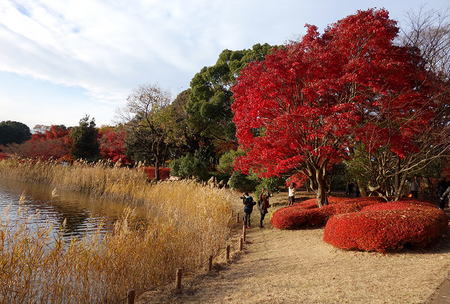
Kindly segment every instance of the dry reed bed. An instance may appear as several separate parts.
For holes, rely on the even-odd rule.
[[[125,295],[128,289],[135,289],[137,295],[154,286],[174,278],[176,268],[184,268],[185,272],[194,271],[201,264],[224,247],[230,234],[231,214],[228,193],[223,190],[202,187],[195,182],[159,183],[148,183],[142,170],[111,167],[101,164],[92,166],[81,162],[67,167],[56,164],[13,160],[0,162],[0,176],[19,180],[46,183],[61,188],[100,194],[144,204],[148,211],[147,221],[133,228],[133,210],[127,207],[121,220],[116,223],[113,231],[105,235],[98,233],[67,242],[62,238],[63,230],[54,233],[54,223],[49,223],[44,227],[36,228],[32,223],[32,214],[21,207],[12,221],[7,209],[0,220],[0,303],[115,303]]]

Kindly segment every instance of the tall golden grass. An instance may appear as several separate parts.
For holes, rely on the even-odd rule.
[[[212,255],[224,248],[231,231],[231,215],[228,191],[204,187],[192,181],[148,183],[142,170],[112,167],[102,164],[90,165],[82,162],[66,167],[59,164],[12,160],[0,162],[0,176],[28,181],[48,183],[56,187],[94,193],[127,200],[144,205],[147,211],[147,220],[134,228],[133,208],[126,208],[122,217],[115,225],[114,230],[106,234],[98,232],[69,242],[63,238],[63,229],[54,232],[54,223],[48,223],[43,227],[37,227],[32,222],[33,215],[23,207],[19,208],[18,213],[12,221],[7,209],[0,220],[0,303],[115,303],[122,298],[128,289],[135,289],[137,294],[174,278],[177,268],[183,268],[186,272],[194,271]]]

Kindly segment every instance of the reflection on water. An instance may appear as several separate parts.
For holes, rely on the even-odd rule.
[[[121,215],[126,204],[111,201],[103,200],[84,194],[64,191],[47,186],[3,179],[0,179],[0,213],[2,218],[5,218],[4,211],[7,210],[7,206],[11,205],[8,214],[13,221],[17,215],[21,195],[24,194],[23,207],[27,208],[33,215],[37,210],[40,214],[32,220],[37,225],[44,225],[47,220],[53,222],[58,226],[63,224],[66,219],[66,232],[65,237],[78,236],[84,235],[86,231],[89,233],[98,229],[103,222],[104,224],[103,231],[112,229],[114,223]],[[138,210],[138,213],[143,211]]]

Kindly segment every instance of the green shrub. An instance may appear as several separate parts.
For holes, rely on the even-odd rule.
[[[197,178],[203,180],[208,180],[208,174],[206,166],[203,162],[189,154],[176,160],[175,160],[170,163],[169,166],[171,170],[170,175],[185,178]]]
[[[238,151],[232,150],[230,150],[226,152],[220,157],[218,167],[217,165],[217,170],[220,172],[229,174],[233,174],[234,170],[232,166],[235,159],[237,157],[245,155],[245,152],[241,150],[236,150]]]
[[[234,172],[230,178],[230,182],[229,183],[231,188],[234,189],[247,192],[253,192],[258,184],[258,179],[255,174],[254,176],[253,174],[245,175],[238,171],[239,172]]]
[[[259,197],[259,195],[264,188],[268,190],[271,194],[274,194],[279,192],[279,187],[285,183],[285,179],[277,177],[271,177],[269,178],[263,178],[259,179],[260,183],[256,186],[255,192]]]
[[[213,170],[216,166],[218,162],[218,158],[214,150],[214,146],[202,146],[195,151],[194,157],[202,163],[203,163],[207,170]]]

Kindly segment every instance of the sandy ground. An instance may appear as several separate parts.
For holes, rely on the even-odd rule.
[[[175,291],[175,283],[162,286],[141,296],[136,303],[149,303],[429,303],[431,297],[446,278],[450,270],[450,231],[434,244],[426,249],[407,249],[398,253],[384,254],[369,252],[345,251],[336,248],[322,241],[323,229],[300,230],[294,231],[274,229],[269,223],[270,213],[264,221],[265,228],[250,228],[247,232],[247,240],[242,253],[238,252],[238,246],[233,246],[235,252],[229,262],[218,260],[214,271],[207,273],[202,270],[183,279],[183,286],[180,292]],[[271,199],[273,211],[283,206],[287,200],[287,193],[281,193]],[[241,201],[236,193],[235,205],[236,211],[241,211]],[[252,222],[255,227],[259,219],[259,212],[253,212]],[[233,240],[235,244],[239,236]]]

